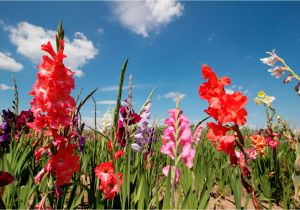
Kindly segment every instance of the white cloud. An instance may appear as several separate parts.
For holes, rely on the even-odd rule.
[[[178,2],[175,0],[146,0],[144,1],[120,1],[112,3],[114,16],[118,19],[123,26],[129,29],[135,33],[144,37],[148,37],[150,32],[154,32],[158,33],[161,27],[166,25],[176,18],[181,16],[184,8],[182,3]]]
[[[3,28],[9,32],[10,41],[17,46],[17,52],[28,58],[35,64],[41,62],[42,56],[46,53],[41,50],[41,44],[44,44],[48,41],[50,41],[55,49],[55,37],[56,31],[47,29],[45,29],[42,27],[31,24],[27,22],[20,22],[15,26],[6,26]],[[95,57],[99,50],[95,48],[93,42],[87,39],[87,38],[84,34],[80,32],[76,32],[72,41],[67,37],[65,37],[65,54],[68,56],[65,60],[65,65],[76,73],[76,76],[83,76],[84,74],[80,68],[82,67]]]
[[[0,52],[0,69],[5,70],[11,71],[14,72],[18,72],[22,70],[23,69],[23,65],[15,61],[16,60],[9,55],[11,54],[5,53]]]
[[[8,90],[13,89],[13,88],[5,84],[0,84],[0,90]]]
[[[116,101],[112,100],[101,100],[103,101],[99,101],[95,102],[98,104],[107,105],[115,105],[116,103]]]
[[[182,100],[184,98],[185,98],[186,95],[182,93],[178,92],[170,92],[168,93],[163,96],[164,98],[171,99],[175,102],[177,102],[177,99]]]

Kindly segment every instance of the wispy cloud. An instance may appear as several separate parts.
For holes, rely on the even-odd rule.
[[[234,92],[234,90],[229,88],[226,88],[225,91],[227,94],[233,94]]]
[[[95,102],[98,104],[107,105],[115,105],[116,103],[116,101],[112,100],[103,100]]]
[[[104,92],[108,92],[117,91],[119,88],[119,86],[109,86],[105,87],[99,89]],[[137,85],[132,85],[132,87],[133,89],[138,88],[149,87],[152,85],[148,84],[135,84]],[[127,90],[130,88],[128,87],[130,86],[126,85],[124,86],[123,86],[122,90]]]
[[[185,94],[178,92],[168,92],[170,93],[166,93],[163,97],[167,99],[172,99],[175,103],[177,100],[177,99],[181,100],[186,97],[186,94]]]
[[[100,27],[100,28],[97,29],[96,32],[101,35],[104,34],[104,29]]]
[[[244,57],[244,60],[248,60],[253,56],[250,55],[248,55]]]
[[[17,61],[13,58],[11,56],[9,53],[6,53],[0,52],[0,70],[5,70],[14,72],[18,72],[22,70],[23,69],[23,65],[21,63],[15,62]]]
[[[40,62],[42,57],[46,53],[41,51],[40,46],[50,40],[55,47],[55,35],[56,31],[47,29],[45,29],[42,27],[31,24],[27,22],[20,22],[15,26],[9,26],[2,24],[4,29],[9,32],[9,37],[12,44],[16,45],[17,49],[17,52],[31,60],[32,62],[36,63]],[[65,59],[65,63],[67,67],[74,71],[78,77],[85,75],[80,68],[82,67],[95,57],[99,50],[95,48],[93,42],[87,39],[87,37],[81,32],[76,32],[72,41],[67,37],[65,37],[65,54],[69,56]]]
[[[13,89],[13,88],[5,84],[0,84],[0,90],[8,90]]]
[[[161,27],[165,26],[175,19],[181,16],[183,12],[184,8],[183,4],[175,0],[146,0],[144,1],[121,1],[113,2],[112,5],[113,13],[114,15],[124,27],[129,29],[135,33],[144,37],[148,37],[150,32],[154,32],[158,33],[160,31]]]

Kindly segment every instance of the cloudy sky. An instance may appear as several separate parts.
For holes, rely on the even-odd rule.
[[[66,41],[65,52],[67,56],[65,63],[70,69],[76,72],[76,88],[72,93],[74,97],[83,89],[83,95],[96,88],[100,89],[94,96],[97,102],[97,115],[100,120],[106,110],[115,103],[120,70],[125,59],[129,56],[129,62],[124,89],[124,99],[128,89],[128,76],[133,74],[133,98],[135,106],[138,110],[153,87],[156,87],[153,103],[152,117],[161,120],[167,116],[167,110],[175,106],[174,99],[179,92],[182,99],[181,107],[193,123],[205,117],[203,110],[207,107],[207,103],[199,98],[198,87],[203,81],[200,69],[201,64],[209,64],[219,76],[229,76],[232,80],[232,84],[228,91],[236,90],[248,95],[248,125],[261,126],[265,124],[264,109],[255,105],[253,99],[258,91],[263,90],[276,97],[274,105],[282,116],[290,122],[293,127],[300,127],[300,114],[298,110],[300,99],[293,90],[294,84],[283,85],[281,81],[269,75],[267,66],[261,63],[259,59],[266,56],[265,52],[274,49],[291,67],[300,73],[300,2],[214,2],[148,1],[126,1],[79,2],[0,2],[0,109],[10,108],[13,99],[12,76],[16,78],[20,94],[20,109],[28,109],[31,98],[28,94],[36,78],[37,67],[44,53],[40,49],[40,45],[50,40],[53,44],[55,33],[59,20],[63,21]],[[93,117],[93,106],[90,100],[81,112],[87,121]]]

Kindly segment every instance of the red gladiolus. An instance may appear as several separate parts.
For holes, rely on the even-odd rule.
[[[201,67],[202,69],[203,78],[208,80],[202,84],[199,89],[199,94],[201,98],[208,101],[208,109],[204,111],[212,117],[217,121],[217,123],[209,122],[207,125],[209,129],[207,134],[207,138],[211,140],[214,146],[219,140],[218,150],[223,151],[230,156],[231,163],[236,165],[237,161],[237,157],[235,153],[235,146],[236,136],[232,135],[227,135],[227,131],[231,130],[230,127],[225,127],[224,125],[229,123],[234,126],[243,125],[246,123],[247,112],[244,107],[247,102],[247,97],[241,93],[236,91],[231,94],[229,94],[225,91],[224,87],[230,84],[230,79],[227,77],[223,77],[219,79],[212,69],[209,66],[205,65]]]
[[[122,150],[118,150],[114,155],[114,159],[117,159],[125,154]]]
[[[0,174],[0,187],[1,187],[5,186],[9,184],[15,180],[14,178],[10,173],[1,171]]]
[[[49,41],[47,44],[42,45],[42,50],[48,52],[52,57],[43,56],[43,60],[38,67],[39,71],[37,75],[37,79],[30,94],[34,97],[31,102],[31,110],[33,113],[35,118],[34,122],[27,124],[31,127],[37,131],[41,131],[42,129],[47,128],[54,132],[59,128],[59,126],[65,127],[71,125],[71,110],[73,110],[75,105],[75,101],[70,95],[71,90],[74,89],[74,81],[73,77],[74,72],[66,68],[63,63],[63,60],[66,56],[63,54],[64,44],[63,40],[60,40],[60,49],[56,54],[54,51]]]
[[[239,92],[235,92],[231,94],[226,93],[224,87],[230,84],[230,79],[227,77],[223,77],[219,79],[210,67],[205,64],[202,68],[203,79],[208,79],[208,81],[202,84],[199,89],[199,94],[201,98],[207,100],[209,104],[208,110],[205,110],[206,113],[211,116],[221,124],[228,123],[234,123],[238,125],[244,125],[246,122],[247,111],[244,108],[247,102],[247,97],[243,95],[243,94]]]
[[[226,133],[229,129],[219,124],[216,124],[212,122],[208,122],[210,123],[207,123],[207,125],[209,129],[207,134],[207,138],[212,141],[213,144],[215,145],[218,140],[223,136],[227,134]]]
[[[95,173],[96,177],[100,179],[100,190],[102,190],[104,195],[104,199],[113,199],[119,191],[116,175],[114,171],[114,168],[112,162],[106,162],[98,165],[95,169]],[[122,173],[119,173],[118,176],[120,187],[122,186]]]
[[[42,148],[39,148],[35,153],[36,157],[36,161],[38,161],[43,153],[48,151],[53,146],[53,154],[49,153],[50,158],[44,167],[35,178],[35,182],[40,182],[43,176],[47,173],[53,174],[56,179],[55,184],[55,191],[60,193],[60,186],[66,184],[70,183],[74,172],[79,171],[79,157],[73,154],[76,147],[77,146],[70,143],[69,140],[74,131],[72,131],[68,134],[64,135],[60,132],[72,125],[72,120],[71,113],[74,109],[75,105],[75,100],[69,95],[74,87],[73,72],[65,67],[62,60],[67,56],[63,54],[64,46],[64,41],[60,39],[58,52],[54,51],[49,41],[47,44],[42,45],[42,50],[48,53],[51,56],[43,56],[43,60],[38,67],[37,79],[30,94],[34,97],[31,102],[31,110],[34,116],[34,121],[26,124],[38,133],[43,130],[45,136],[52,136],[52,142]]]
[[[218,149],[220,151],[224,151],[225,153],[231,155],[229,154],[235,153],[234,149],[235,147],[235,143],[236,137],[233,135],[224,135],[226,136],[222,136],[219,141],[220,141],[220,143]]]

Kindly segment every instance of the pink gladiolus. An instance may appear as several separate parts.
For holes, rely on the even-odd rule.
[[[171,159],[175,159],[175,152],[179,152],[179,148],[181,145],[181,152],[180,156],[188,168],[192,168],[194,158],[195,154],[194,144],[192,141],[192,134],[189,123],[188,119],[182,114],[182,110],[178,109],[170,109],[169,112],[169,118],[165,119],[165,123],[169,127],[164,130],[162,138],[163,143],[161,149],[161,153],[168,155]],[[174,136],[177,131],[177,137]]]
[[[183,161],[186,165],[188,168],[192,168],[193,164],[193,160],[196,152],[195,148],[194,150],[191,144],[185,144],[182,149],[181,156],[181,157]]]
[[[171,170],[175,170],[175,179],[175,183],[178,183],[180,179],[181,175],[181,172],[177,167],[176,170],[174,165],[173,167],[172,165]],[[167,178],[168,176],[168,174],[170,169],[170,165],[166,166],[163,168],[163,173]]]
[[[275,140],[270,137],[266,137],[266,142],[268,146],[272,149],[276,149],[279,145],[281,143]]]

